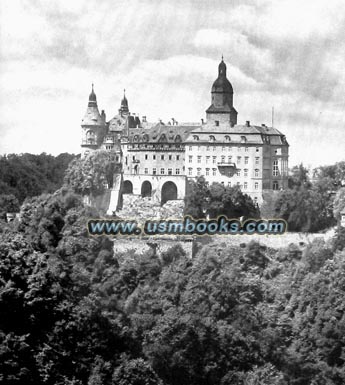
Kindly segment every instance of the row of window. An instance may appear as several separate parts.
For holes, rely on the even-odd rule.
[[[157,175],[157,172],[159,171],[161,176],[162,175],[180,175],[180,169],[178,168],[175,169],[175,173],[173,174],[173,170],[172,168],[168,168],[166,174],[166,170],[165,168],[161,168],[158,170],[156,169],[158,168],[154,168],[153,167],[152,172],[153,175]],[[149,174],[149,169],[147,168],[145,168],[144,171],[145,174]]]
[[[174,149],[180,149],[182,148],[180,144],[174,143],[176,144],[164,144],[158,143],[160,144],[129,144],[128,147],[129,150],[134,149],[140,149],[142,148],[147,149],[157,150]]]
[[[211,142],[215,142],[216,140],[215,136],[210,134],[208,140]],[[231,137],[229,135],[225,135],[224,138],[226,142],[231,142]],[[246,136],[241,136],[241,142],[246,144],[247,140]],[[193,135],[193,140],[195,141],[199,141],[199,139],[200,139],[198,135]],[[216,126],[219,126],[219,121],[214,121],[216,122]]]
[[[173,155],[169,154],[170,155],[164,154],[160,154],[162,155],[158,156],[158,159],[163,160],[174,160],[179,161],[181,159],[179,154],[174,157]],[[156,160],[157,159],[157,155],[155,154],[152,155],[152,160]],[[149,155],[147,154],[145,154],[145,160],[149,160]],[[137,160],[135,155],[133,155],[132,158],[133,161],[135,161]]]
[[[206,156],[205,159],[206,164],[211,163],[211,159],[213,164],[216,164],[218,158],[218,162],[223,163],[231,163],[235,161],[236,161],[236,164],[241,164],[242,160],[241,156],[234,157],[230,156],[227,157],[223,155],[219,157],[215,156]],[[197,159],[197,163],[202,163],[203,157],[198,155],[196,158]],[[260,157],[255,157],[255,164],[258,165],[260,164]],[[189,163],[193,163],[193,155],[189,155],[188,159]],[[244,164],[249,164],[249,157],[244,157]]]
[[[249,152],[249,147],[231,146],[206,146],[206,150],[211,152],[211,148],[214,151],[233,151],[233,149],[237,148],[237,151],[241,151],[244,147],[244,151],[247,152]],[[200,150],[205,148],[205,146],[198,145],[197,148],[197,150],[201,151]],[[193,151],[194,148],[195,150],[195,146],[189,146],[189,151]],[[256,147],[256,152],[259,152],[259,147]]]
[[[207,168],[204,170],[206,176],[210,176],[212,171],[212,177],[217,175],[217,168],[211,168],[213,169]],[[259,169],[255,169],[254,172],[254,177],[259,177],[260,173],[260,171]],[[243,169],[243,174],[244,177],[248,177],[249,171],[248,169]],[[203,175],[202,174],[202,169],[200,168],[196,168],[197,176]],[[242,175],[241,171],[242,171],[241,169],[237,169],[236,171],[236,175],[240,177]],[[193,175],[193,168],[188,168],[188,175],[191,176]]]

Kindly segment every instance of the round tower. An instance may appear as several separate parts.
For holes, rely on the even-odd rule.
[[[92,89],[89,97],[87,109],[82,121],[81,125],[82,129],[82,140],[81,144],[82,150],[82,155],[84,156],[89,153],[89,152],[99,148],[103,140],[106,129],[105,116],[101,116],[98,109],[96,95],[94,91],[94,86],[92,83]]]

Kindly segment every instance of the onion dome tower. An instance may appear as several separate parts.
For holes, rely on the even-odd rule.
[[[230,82],[227,78],[226,73],[227,68],[222,56],[222,59],[218,67],[218,77],[214,82],[212,86],[211,93],[211,106],[206,110],[207,118],[207,122],[216,122],[217,126],[219,122],[224,123],[230,122],[230,125],[233,126],[237,124],[237,112],[233,105],[233,88]]]

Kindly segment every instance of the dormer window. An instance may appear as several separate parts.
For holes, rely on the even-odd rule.
[[[216,140],[214,136],[212,135],[209,136],[209,141],[214,142]]]
[[[197,135],[193,135],[193,140],[198,141],[199,141],[199,137]]]
[[[247,142],[247,138],[245,136],[241,136],[241,141],[242,143],[246,143]]]
[[[225,136],[225,141],[228,142],[232,141],[231,140],[230,136],[228,135]]]
[[[182,140],[181,141],[181,136],[180,135],[176,135],[175,140],[175,142],[181,142]]]
[[[166,142],[167,140],[165,134],[162,134],[159,140],[159,142]]]
[[[134,142],[138,142],[139,140],[139,136],[137,135],[135,135],[133,139]]]
[[[143,135],[143,140],[144,142],[148,142],[149,140],[149,136],[146,134]]]

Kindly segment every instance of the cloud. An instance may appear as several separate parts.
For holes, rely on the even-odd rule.
[[[176,118],[180,121],[199,121],[210,102],[210,88],[217,75],[217,67],[222,53],[226,60],[229,78],[235,90],[235,106],[238,110],[240,121],[250,120],[254,123],[270,123],[271,107],[275,106],[277,127],[285,132],[290,143],[291,164],[303,160],[320,163],[333,159],[342,159],[344,150],[340,146],[345,124],[343,95],[345,76],[343,69],[345,65],[345,4],[342,0],[304,2],[293,0],[202,1],[198,0],[170,1],[146,0],[118,1],[115,6],[113,1],[80,0],[51,2],[43,0],[3,0],[0,6],[0,46],[1,64],[0,81],[1,135],[0,152],[37,151],[59,152],[64,151],[79,151],[80,120],[85,110],[91,82],[94,82],[100,108],[106,110],[108,118],[116,114],[124,87],[127,91],[131,111],[147,115],[151,120]],[[302,147],[314,149],[308,152]]]

